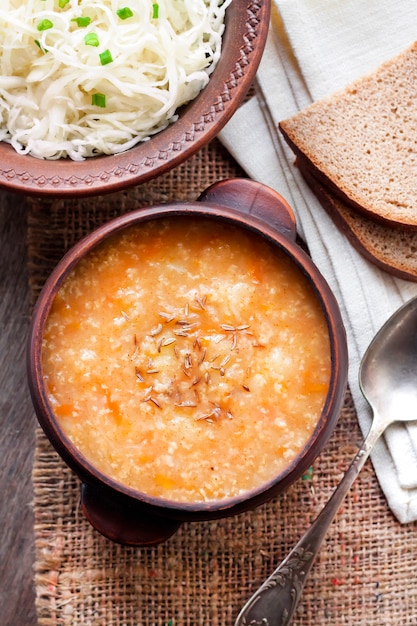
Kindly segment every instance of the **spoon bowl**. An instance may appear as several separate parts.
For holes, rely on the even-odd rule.
[[[376,335],[370,344],[362,360],[359,372],[359,381],[361,390],[371,407],[374,413],[378,413],[378,420],[387,425],[394,421],[417,419],[417,298],[413,298],[397,310]]]
[[[360,387],[373,412],[372,424],[367,436],[344,476],[332,496],[311,526],[284,560],[248,601],[239,614],[235,622],[235,626],[283,626],[289,625],[300,600],[306,579],[320,548],[327,531],[343,500],[365,463],[375,443],[392,423],[402,421],[417,421],[417,297],[414,297],[397,310],[380,329],[368,347],[360,365],[359,374]]]

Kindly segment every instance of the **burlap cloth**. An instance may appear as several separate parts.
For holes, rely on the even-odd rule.
[[[223,520],[184,524],[176,535],[164,544],[152,548],[136,549],[113,544],[95,532],[85,520],[79,508],[79,483],[53,450],[38,428],[33,474],[36,554],[35,571],[36,596],[39,624],[43,626],[79,625],[122,626],[228,626],[233,624],[241,606],[284,557],[327,500],[352,458],[361,438],[349,392],[338,425],[329,443],[308,473],[281,496],[251,512]],[[417,625],[417,582],[416,578],[417,524],[401,526],[389,511],[369,461],[347,498],[331,528],[309,578],[294,622],[296,626]],[[91,199],[31,202],[28,236],[31,288],[34,301],[47,276],[67,248],[88,232],[110,218],[135,207],[175,200],[194,200],[207,186],[220,179],[244,174],[215,140],[184,164],[151,183],[112,195]]]

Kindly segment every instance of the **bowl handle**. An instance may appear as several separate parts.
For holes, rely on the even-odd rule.
[[[296,240],[296,220],[292,209],[285,199],[277,192],[264,184],[246,178],[232,178],[214,183],[201,194],[199,201],[212,203],[237,210],[241,213],[247,213],[259,219],[280,232],[292,240]]]
[[[99,488],[82,482],[81,487],[81,504],[84,515],[89,522],[100,534],[117,543],[132,546],[151,546],[164,542],[176,532],[181,525],[180,521],[149,514],[131,504],[128,498],[122,496],[120,500],[109,497]]]

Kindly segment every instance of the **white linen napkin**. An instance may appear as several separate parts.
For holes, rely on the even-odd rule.
[[[250,177],[271,186],[287,199],[296,214],[298,230],[308,244],[312,258],[329,283],[339,303],[347,332],[349,349],[349,383],[362,430],[365,436],[370,427],[371,412],[359,389],[358,372],[360,361],[373,336],[393,312],[407,300],[417,294],[417,284],[397,279],[377,268],[358,254],[348,241],[335,227],[294,166],[294,156],[277,130],[278,121],[290,116],[311,102],[342,88],[354,79],[374,69],[382,62],[400,52],[417,39],[417,3],[413,0],[402,0],[400,4],[394,0],[354,0],[273,0],[271,23],[266,49],[258,71],[256,96],[242,106],[219,135],[221,141]],[[379,481],[392,511],[401,523],[417,521],[417,425],[395,424],[376,445],[371,457]]]

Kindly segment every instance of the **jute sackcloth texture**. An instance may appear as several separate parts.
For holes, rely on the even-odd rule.
[[[79,509],[79,482],[54,451],[38,427],[33,473],[36,553],[35,574],[39,626],[232,626],[241,606],[285,556],[328,499],[357,450],[361,437],[351,399],[349,392],[337,426],[329,442],[309,472],[283,494],[253,511],[221,520],[184,524],[174,536],[165,543],[152,548],[131,548],[112,543],[92,529]],[[294,622],[295,626],[348,626],[417,625],[417,581],[416,576],[417,524],[401,526],[390,513],[369,461],[348,496],[330,530],[309,578]],[[45,280],[66,249],[97,226],[115,216],[135,208],[177,200],[195,200],[205,188],[215,181],[244,174],[218,142],[214,141],[181,166],[148,184],[108,196],[87,199],[54,201],[32,200],[29,216],[28,242],[32,296],[35,300]]]

